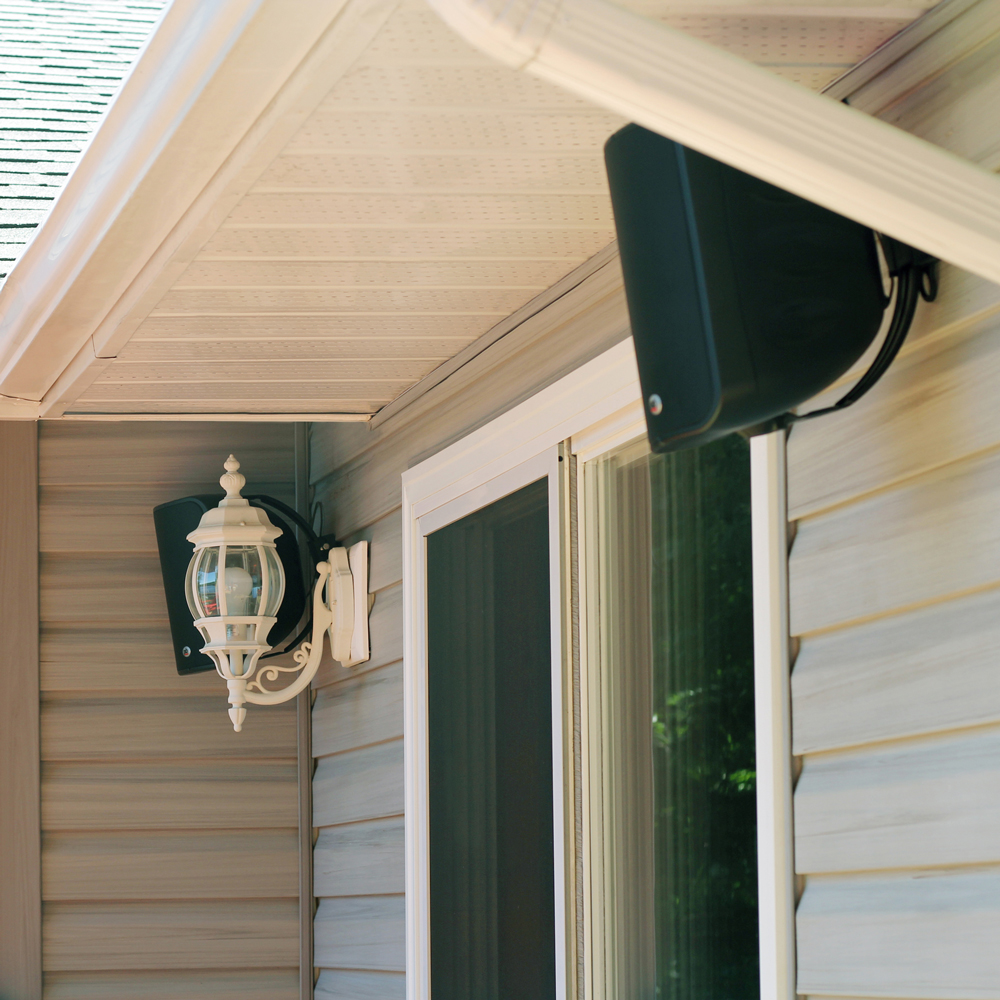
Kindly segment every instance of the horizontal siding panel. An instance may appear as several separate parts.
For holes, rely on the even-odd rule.
[[[991,301],[962,332],[928,339],[897,360],[866,399],[838,414],[795,425],[788,441],[788,467],[789,517],[796,519],[1000,443],[1000,402],[994,389],[1000,377],[1000,288],[982,282],[992,290]]]
[[[43,487],[40,492],[39,507],[40,550],[44,552],[107,552],[134,551],[157,552],[157,546],[153,521],[153,508],[161,503],[196,494],[216,494],[221,499],[222,495],[217,478],[200,483],[176,484],[157,484],[109,489],[105,486]],[[252,492],[266,494],[288,502],[293,500],[285,483],[251,482]]]
[[[368,671],[360,676],[321,688],[317,694],[312,713],[313,733],[312,744],[314,756],[323,756],[403,735],[403,670],[401,661],[382,668]]]
[[[249,757],[294,758],[296,754],[296,717],[294,705],[250,709],[243,732],[235,734],[227,714],[228,706],[223,692],[217,701],[202,696],[146,698],[51,698],[43,701],[41,712],[41,745],[43,760],[158,758],[245,758]]]
[[[144,1000],[300,1000],[298,969],[285,970],[223,971],[204,970],[196,972],[181,971],[166,973],[147,970],[121,973],[107,972],[88,973],[80,972],[48,973],[45,978],[43,1000],[135,1000],[140,997]]]
[[[313,781],[313,821],[315,826],[329,826],[361,820],[400,815],[403,811],[403,740],[395,740],[387,743],[322,758],[318,762]]]
[[[42,768],[42,823],[45,830],[235,829],[249,822],[257,828],[296,827],[298,822],[297,767],[294,761],[283,763],[242,758],[231,761],[196,761],[96,763],[92,762],[46,762]]]
[[[314,895],[318,897],[402,893],[404,889],[404,820],[400,817],[372,822],[355,823],[345,826],[321,829],[314,850]]]
[[[950,736],[806,758],[795,792],[795,862],[799,873],[832,872],[1000,863],[1000,728],[985,728]]]
[[[120,627],[126,628],[129,621],[163,620],[167,614],[158,555],[153,554],[89,555],[44,553],[40,559],[40,616],[43,621],[97,621],[123,623]]]
[[[401,511],[397,510],[381,518],[373,524],[350,536],[345,544],[351,545],[363,540],[369,542],[369,592],[375,593],[402,581],[402,518]]]
[[[909,605],[937,600],[968,589],[986,587],[1000,582],[1000,452],[995,451],[950,465],[898,487],[799,524],[789,561],[791,633],[800,634],[878,615]]]
[[[101,622],[42,623],[40,638],[40,682],[42,691],[100,691],[120,693],[131,691],[155,691],[185,695],[201,694],[227,697],[225,683],[214,670],[183,676],[177,673],[168,622],[164,621],[134,622],[118,627]]]
[[[831,633],[803,638],[791,678],[794,753],[801,754],[953,728],[1000,721],[1000,687],[997,683],[997,664],[1000,660],[1000,591],[988,591]]]
[[[45,971],[158,970],[239,969],[275,969],[298,966],[299,941],[298,900],[235,900],[187,902],[46,903],[43,912],[43,963]]]
[[[877,876],[810,878],[797,911],[798,993],[868,997],[919,998],[923,1000],[993,1000],[1000,995],[1000,949],[995,945],[1000,934],[1000,870],[992,868]]]
[[[323,968],[368,969],[401,972],[405,970],[405,905],[403,896],[369,896],[321,900],[315,918],[315,964]]]
[[[144,424],[139,432],[133,424],[64,422],[46,426],[39,458],[40,485],[71,485],[99,484],[176,483],[184,488],[190,483],[217,482],[223,471],[222,465],[231,450],[238,458],[244,453],[243,471],[249,482],[290,483],[294,481],[294,430],[292,424],[167,422]],[[219,447],[223,438],[227,446]]]
[[[321,970],[314,992],[315,1000],[406,1000],[405,973],[395,973],[352,970]]]
[[[44,900],[133,900],[298,897],[298,830],[266,831],[238,828],[226,831],[198,832],[155,832],[45,833],[42,845],[42,879]],[[245,814],[245,822],[255,825],[259,822],[252,809]],[[248,861],[252,868],[252,878],[247,877]]]
[[[365,673],[401,660],[403,653],[403,595],[401,586],[394,586],[377,594],[369,616],[371,655],[369,660],[354,667],[344,668],[337,662],[326,656],[313,682],[313,688],[322,688],[327,685],[357,677]]]

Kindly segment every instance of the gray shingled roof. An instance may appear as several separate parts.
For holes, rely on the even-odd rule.
[[[168,0],[0,0],[0,284],[44,217]]]

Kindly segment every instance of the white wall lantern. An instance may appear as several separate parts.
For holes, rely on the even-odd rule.
[[[194,623],[206,642],[202,651],[213,659],[217,671],[228,683],[231,721],[238,733],[246,716],[245,704],[272,705],[288,701],[309,686],[322,660],[324,634],[329,634],[332,656],[348,667],[369,659],[367,572],[367,542],[360,542],[350,548],[329,548],[327,561],[319,561],[312,601],[312,638],[292,653],[295,666],[264,665],[258,669],[258,660],[272,648],[266,643],[285,590],[284,572],[274,542],[282,533],[261,509],[252,505],[239,494],[247,481],[238,471],[241,464],[230,454],[219,484],[227,491],[223,501],[203,515],[198,527],[186,537],[196,546],[187,571],[185,593]],[[297,678],[283,689],[267,690],[262,683],[276,681],[282,673],[299,673]]]

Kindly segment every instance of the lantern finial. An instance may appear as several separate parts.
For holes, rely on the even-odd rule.
[[[246,483],[245,477],[237,471],[240,467],[240,463],[231,453],[223,465],[227,471],[219,480],[220,484],[226,491],[225,500],[241,500],[240,491]]]

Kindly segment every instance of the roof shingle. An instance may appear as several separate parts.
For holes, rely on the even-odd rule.
[[[0,0],[0,285],[49,210],[122,81],[136,59],[168,0]]]

